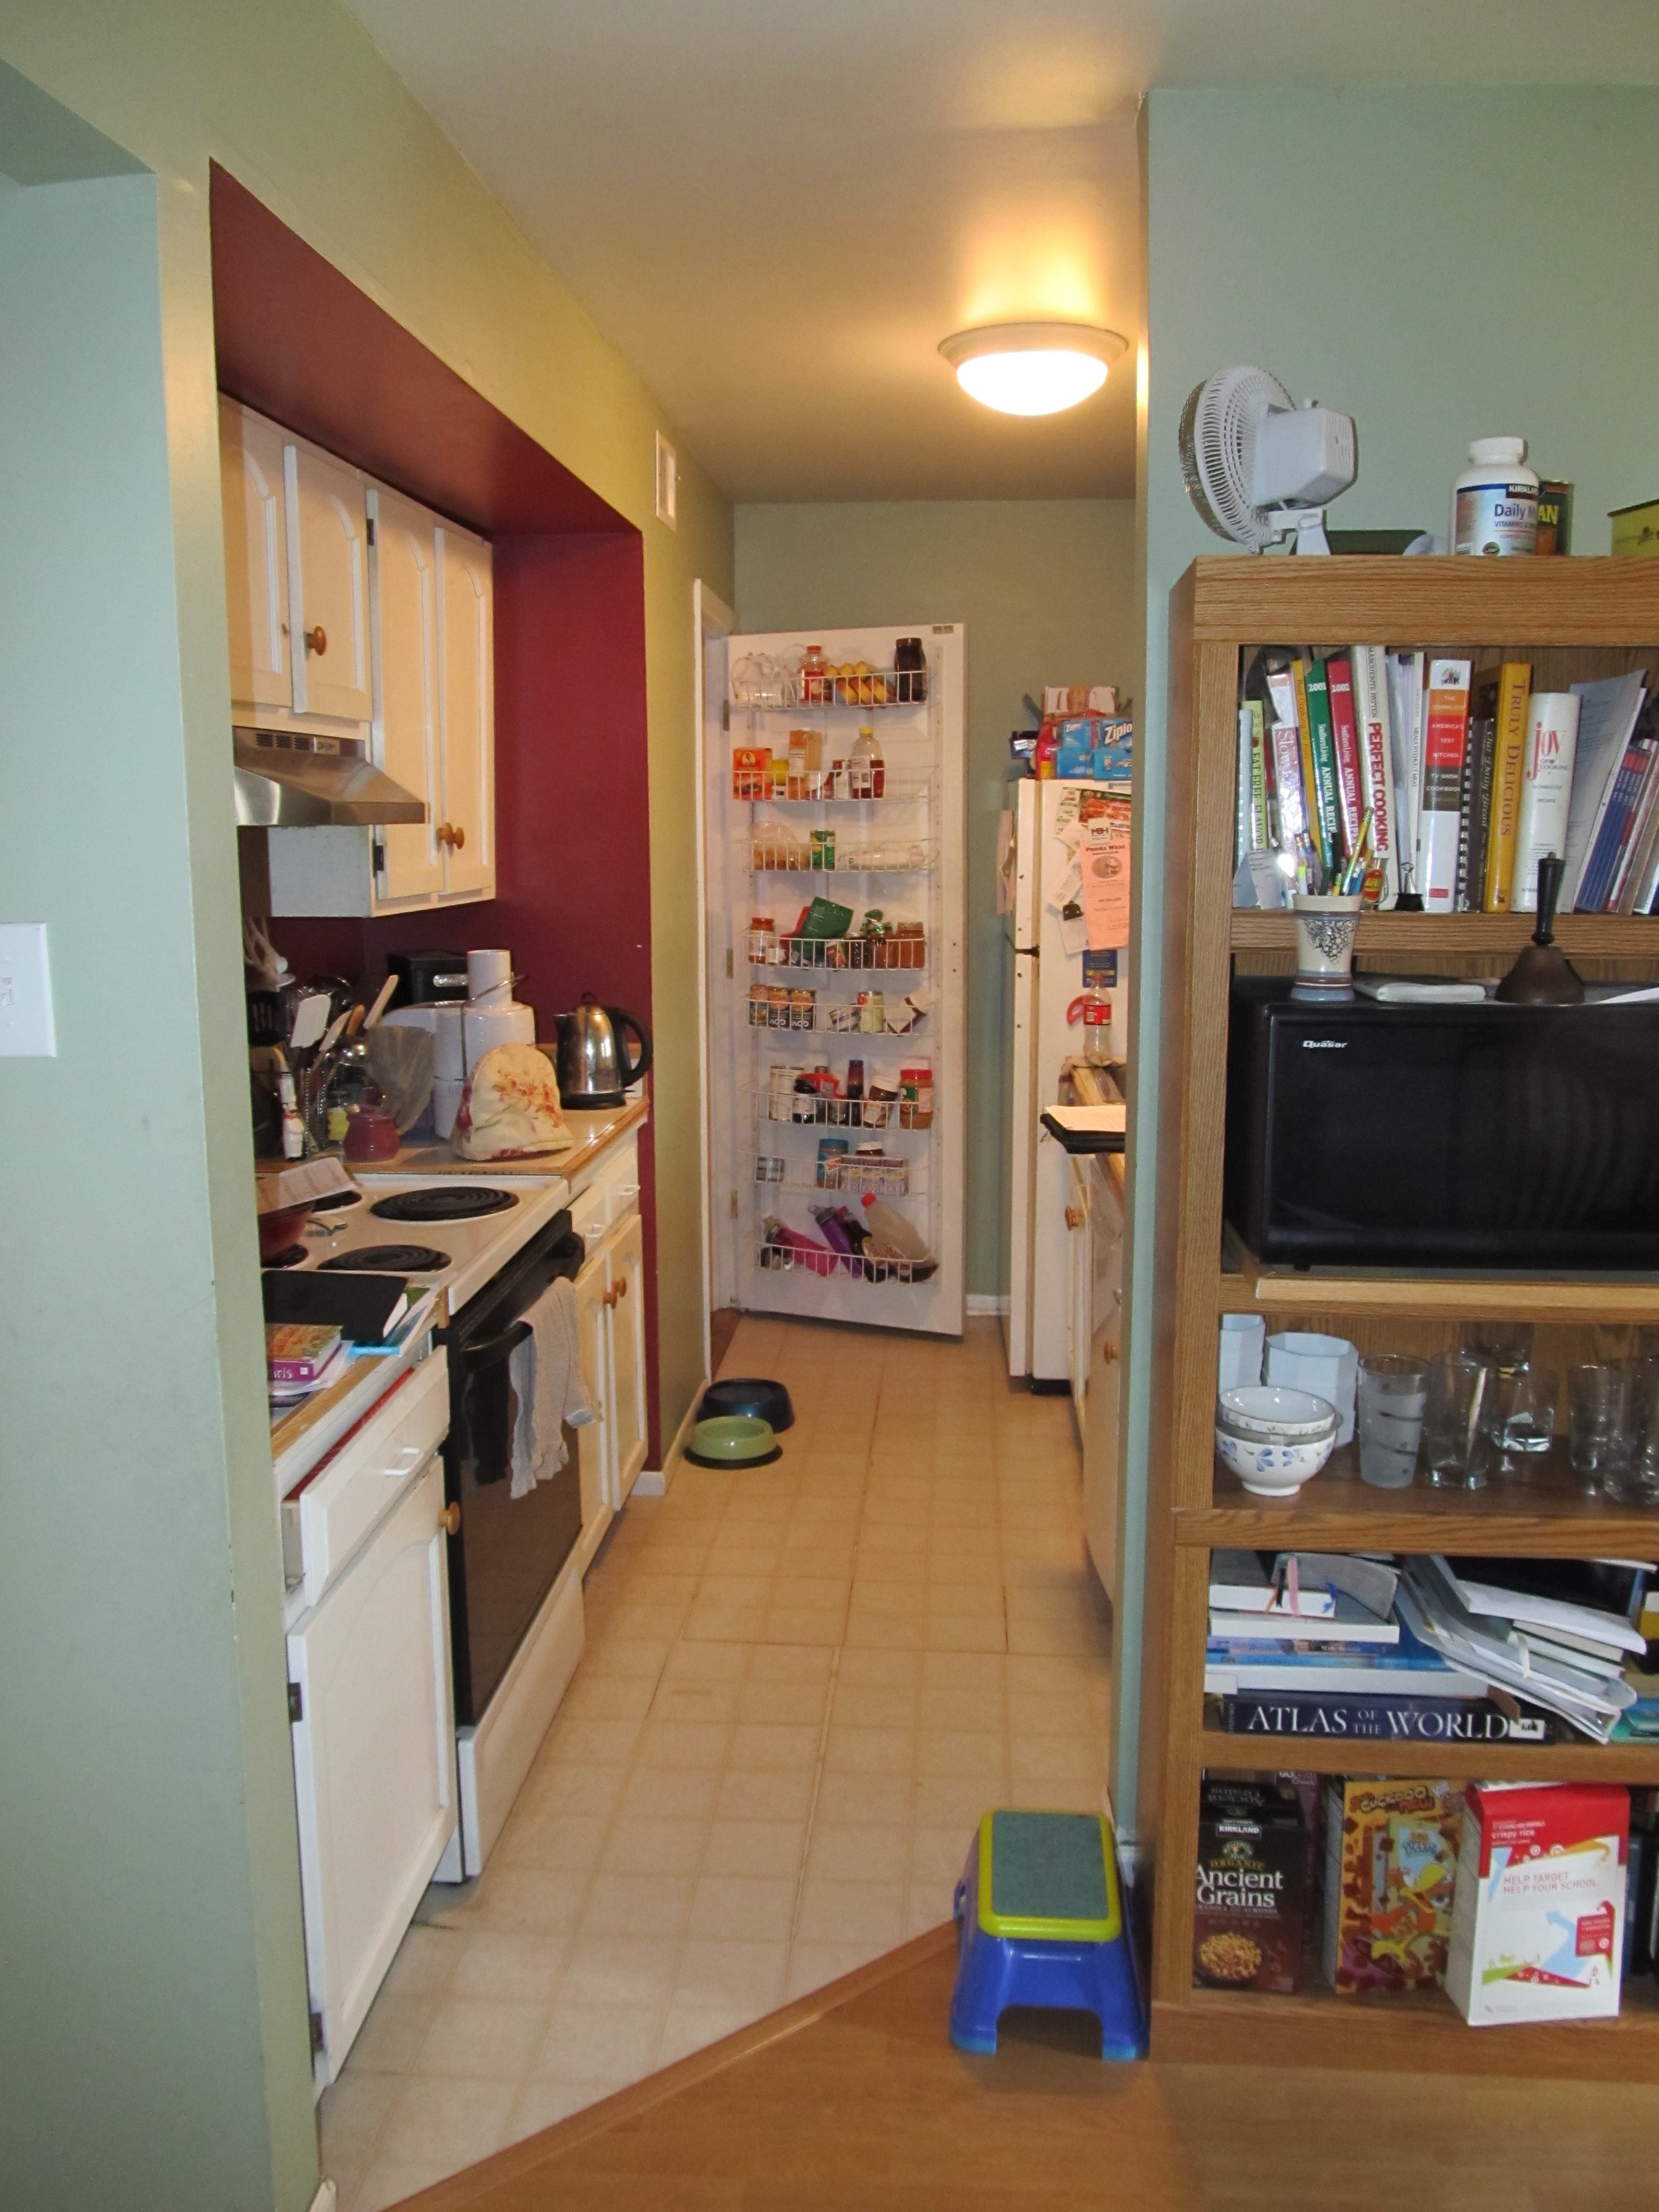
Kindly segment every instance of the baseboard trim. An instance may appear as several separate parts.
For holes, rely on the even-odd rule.
[[[680,1462],[696,1421],[697,1408],[709,1383],[706,1377],[695,1391],[681,1422],[664,1456],[664,1466],[660,1470],[643,1469],[634,1484],[634,1494],[649,1497],[665,1496]]]
[[[970,1294],[965,1297],[965,1310],[969,1317],[1006,1316],[1010,1310],[1010,1297],[1006,1294]]]
[[[309,2212],[337,2212],[337,2185],[333,2179],[325,2178],[320,2182],[309,2208]]]
[[[957,1929],[948,1922],[662,2069],[407,2200],[404,2212],[465,2212],[483,2193],[525,2179],[585,2142],[608,2132],[823,2017],[891,1978],[957,1946]]]

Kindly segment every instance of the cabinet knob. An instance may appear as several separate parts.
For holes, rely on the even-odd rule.
[[[448,1535],[453,1536],[458,1534],[461,1524],[461,1510],[459,1502],[451,1502],[445,1506],[439,1516],[440,1525]]]
[[[325,629],[320,624],[303,632],[303,641],[307,650],[320,657],[325,654],[327,648],[327,639]]]
[[[1085,1224],[1085,1217],[1081,1211],[1068,1205],[1065,1209],[1065,1219],[1067,1229],[1074,1231],[1079,1229]]]
[[[459,850],[464,848],[465,843],[465,832],[463,825],[453,825],[451,831],[451,844],[453,849]]]
[[[1099,1348],[1099,1354],[1103,1365],[1109,1365],[1118,1361],[1119,1354],[1117,1346],[1109,1341],[1103,1341]]]
[[[447,849],[452,843],[453,833],[450,824],[446,822],[438,824],[434,834],[437,842]]]
[[[614,1295],[617,1299],[620,1299],[626,1295],[629,1288],[629,1279],[625,1275],[616,1287]]]

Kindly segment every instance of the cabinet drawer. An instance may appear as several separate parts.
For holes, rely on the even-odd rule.
[[[347,1437],[303,1485],[282,1503],[284,1569],[288,1582],[302,1583],[306,1605],[313,1607],[349,1562],[356,1548],[445,1437],[448,1427],[449,1400],[447,1353],[441,1348],[430,1354],[357,1430]]]
[[[640,1175],[637,1137],[631,1137],[616,1157],[606,1167],[602,1180],[605,1193],[606,1224],[612,1227],[640,1211]]]
[[[589,1256],[605,1237],[608,1224],[607,1202],[603,1178],[597,1176],[586,1188],[573,1197],[570,1206],[573,1227],[582,1239]]]

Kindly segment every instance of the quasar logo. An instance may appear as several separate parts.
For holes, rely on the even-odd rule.
[[[1303,1049],[1321,1050],[1340,1050],[1347,1048],[1346,1039],[1329,1038],[1303,1038],[1301,1042]]]

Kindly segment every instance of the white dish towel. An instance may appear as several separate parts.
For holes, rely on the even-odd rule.
[[[509,1356],[509,1378],[516,1401],[510,1494],[515,1499],[528,1494],[538,1481],[550,1480],[567,1463],[568,1451],[562,1432],[564,1424],[579,1426],[593,1423],[597,1414],[582,1375],[578,1312],[573,1287],[568,1278],[553,1281],[526,1316],[532,1332]]]

